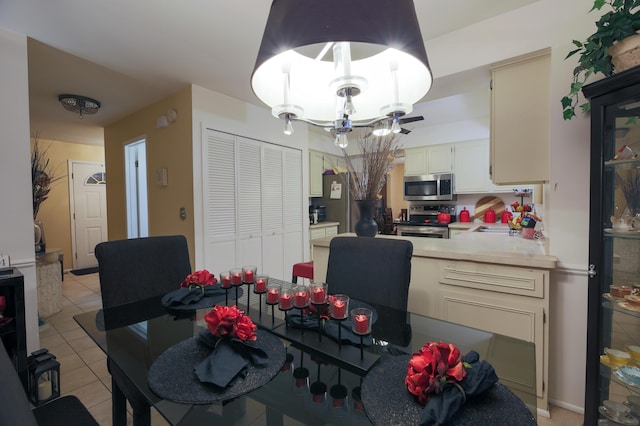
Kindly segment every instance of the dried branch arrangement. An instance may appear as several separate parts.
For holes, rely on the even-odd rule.
[[[392,133],[386,136],[374,136],[369,133],[364,136],[360,135],[357,139],[357,145],[359,150],[358,154],[348,154],[346,150],[342,149],[348,172],[349,172],[349,189],[354,200],[372,200],[381,198],[380,192],[386,181],[387,174],[393,169],[396,153],[399,148],[399,135]]]
[[[35,220],[41,204],[47,198],[50,191],[51,185],[62,177],[54,177],[54,171],[47,154],[48,148],[41,147],[37,137],[34,137],[34,142],[32,147],[31,158],[32,195],[33,205],[33,218]]]
[[[621,188],[627,202],[627,206],[631,214],[635,216],[638,213],[640,213],[640,171],[635,167],[627,171],[629,172],[622,178],[621,184]]]

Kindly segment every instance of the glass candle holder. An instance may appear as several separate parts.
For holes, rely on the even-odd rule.
[[[230,269],[231,279],[231,284],[234,286],[238,286],[242,285],[243,281],[242,280],[242,269],[232,269],[231,271]]]
[[[246,266],[242,267],[242,279],[243,283],[249,284],[253,284],[255,281],[256,274],[257,270],[257,266]]]
[[[355,334],[362,335],[366,335],[371,333],[371,329],[372,311],[366,308],[358,308],[351,310],[352,330]]]
[[[309,289],[305,286],[301,285],[293,288],[294,304],[295,308],[306,308],[309,304]]]
[[[268,284],[267,289],[267,296],[266,303],[272,305],[279,304],[280,300],[281,286],[277,284]]]
[[[349,296],[342,294],[333,295],[329,304],[329,312],[331,317],[335,319],[342,320],[346,319],[349,311],[348,309],[349,303]]]
[[[231,287],[231,275],[230,271],[223,271],[225,272],[220,272],[220,284],[221,288],[225,288],[226,289]]]
[[[284,310],[289,310],[293,308],[293,291],[290,289],[281,289],[279,299],[279,309]]]
[[[257,275],[255,280],[254,291],[256,293],[257,293],[261,294],[266,292],[267,290],[268,283],[269,277],[268,275]]]
[[[316,304],[325,304],[327,300],[327,284],[318,282],[312,282],[310,286],[310,297],[311,303]]]

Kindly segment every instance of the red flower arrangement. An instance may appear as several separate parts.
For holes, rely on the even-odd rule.
[[[200,286],[200,287],[204,286],[213,285],[217,283],[218,281],[213,274],[206,270],[199,270],[188,275],[179,287],[184,288],[188,288]]]
[[[226,306],[216,305],[210,312],[206,314],[204,318],[211,333],[215,336],[221,338],[227,336],[231,338],[237,338],[244,341],[248,340],[252,341],[256,340],[256,326],[251,319],[235,306]]]
[[[417,396],[419,403],[425,405],[430,398],[432,393],[439,393],[444,387],[446,383],[460,382],[465,377],[466,373],[465,367],[471,367],[463,362],[460,351],[458,348],[451,344],[443,342],[427,342],[418,352],[413,354],[408,366],[405,381],[410,393]]]

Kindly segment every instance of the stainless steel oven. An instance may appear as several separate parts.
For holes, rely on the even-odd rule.
[[[448,224],[442,223],[438,223],[438,214],[442,212],[449,213],[450,222],[456,222],[455,205],[445,205],[429,203],[410,203],[408,221],[398,223],[397,228],[397,235],[404,236],[449,239],[449,233]]]
[[[449,239],[449,232],[448,227],[425,226],[407,225],[397,225],[397,235],[404,236],[417,237],[438,238]]]

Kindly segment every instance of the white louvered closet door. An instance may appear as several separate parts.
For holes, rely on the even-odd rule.
[[[283,266],[283,220],[284,200],[283,175],[284,171],[283,162],[283,147],[265,145],[262,149],[262,222],[263,238],[262,242],[263,254],[263,271],[270,276],[280,279],[284,279]]]
[[[262,259],[262,234],[261,183],[262,179],[261,172],[261,143],[242,137],[236,137],[238,158],[237,167],[237,192],[238,202],[237,206],[238,220],[239,242],[238,264],[232,267],[240,267],[248,265],[255,265],[259,270],[263,270]]]
[[[284,224],[283,247],[283,261],[284,275],[282,279],[289,281],[291,278],[292,269],[294,264],[303,261],[303,229],[305,208],[303,202],[303,194],[302,151],[290,149],[284,149],[284,156],[283,179],[283,201],[284,211],[283,218]]]
[[[204,247],[205,268],[217,275],[221,271],[227,270],[234,266],[236,261],[236,237],[237,233],[236,210],[236,173],[235,136],[207,129],[202,167],[203,171],[203,184]]]

